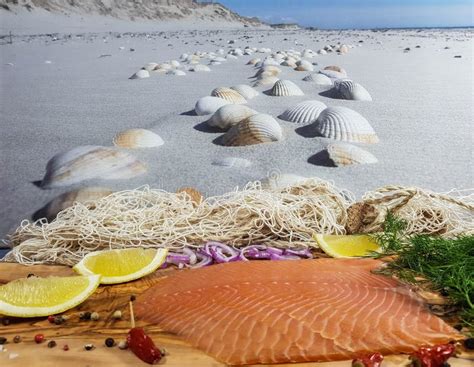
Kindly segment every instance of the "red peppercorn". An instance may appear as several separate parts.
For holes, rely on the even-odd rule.
[[[63,347],[64,352],[65,351],[68,351],[69,349],[69,347],[66,343]]]
[[[455,350],[455,346],[452,344],[444,344],[431,347],[422,347],[417,351],[411,354],[410,358],[414,364],[424,367],[440,367],[444,366],[447,360],[454,354]]]
[[[55,321],[55,316],[51,315],[50,316],[49,315],[47,319],[50,323],[54,323]]]
[[[38,334],[34,336],[34,341],[38,344],[42,343],[44,340],[44,335],[42,334]]]

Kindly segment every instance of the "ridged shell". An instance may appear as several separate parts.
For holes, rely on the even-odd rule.
[[[35,219],[46,218],[50,222],[55,219],[59,212],[71,206],[77,202],[84,204],[88,202],[95,201],[111,194],[113,191],[107,188],[99,187],[87,187],[67,192],[60,195],[53,199],[45,206],[34,214]]]
[[[349,47],[346,45],[344,44],[340,46],[338,50],[340,53],[344,54],[349,52]]]
[[[271,96],[301,96],[305,94],[303,92],[296,84],[289,80],[278,80],[273,86],[270,92]]]
[[[346,75],[336,71],[330,70],[320,70],[319,73],[328,77],[333,80],[338,79],[344,79],[348,77]]]
[[[296,63],[297,67],[294,69],[297,71],[314,71],[313,66],[310,61],[305,60],[301,60]]]
[[[196,103],[195,108],[195,113],[199,116],[201,116],[215,113],[222,106],[230,104],[230,102],[221,98],[217,97],[209,96],[200,98]]]
[[[195,65],[189,69],[190,71],[195,72],[210,72],[211,70],[208,66],[201,64],[197,64]]]
[[[337,91],[341,98],[349,100],[366,101],[372,101],[372,98],[367,90],[361,85],[350,80],[346,80],[342,81],[338,81],[334,87]]]
[[[112,148],[97,146],[80,146],[66,152],[58,154],[49,160],[46,167],[46,172],[41,184],[41,188],[52,188],[70,185],[86,180],[95,178],[106,179],[123,179],[135,177],[146,172],[146,166],[132,155]]]
[[[344,107],[329,107],[322,111],[315,123],[316,130],[323,136],[332,139],[344,141],[368,143],[375,143],[379,140],[370,124],[362,115],[351,109]]]
[[[309,178],[293,174],[275,174],[265,178],[261,180],[262,188],[266,190],[279,190],[292,185],[308,180]]]
[[[140,79],[149,78],[150,76],[149,72],[147,70],[141,69],[130,77],[128,78],[131,79]]]
[[[378,162],[377,158],[367,151],[351,144],[345,143],[333,143],[328,145],[327,149],[329,156],[336,166],[344,166],[358,164],[370,164]]]
[[[217,87],[219,88],[215,88],[211,93],[211,96],[218,97],[228,101],[231,103],[238,104],[243,104],[247,103],[247,101],[241,94],[234,90],[230,88],[224,87]]]
[[[330,78],[323,74],[317,73],[312,73],[303,78],[303,81],[311,82],[316,84],[319,85],[328,85],[328,86],[333,84],[332,80]]]
[[[251,99],[260,94],[259,93],[259,92],[251,87],[251,86],[243,84],[240,84],[235,86],[229,87],[233,90],[234,90],[244,97],[246,100]]]
[[[229,104],[219,108],[207,122],[208,126],[218,127],[222,129],[228,129],[237,124],[241,121],[249,117],[258,113],[258,112],[246,106],[233,104]]]
[[[263,66],[260,68],[258,70],[254,76],[254,77],[258,77],[262,74],[266,75],[267,76],[275,76],[279,75],[282,71],[279,67],[271,65],[266,65],[268,66]]]
[[[243,158],[235,157],[222,157],[224,158],[219,158],[214,160],[211,165],[214,165],[219,166],[227,168],[245,168],[250,166],[251,164],[252,163],[248,160]]]
[[[279,117],[284,120],[297,123],[311,123],[315,121],[323,110],[327,107],[324,103],[316,100],[310,100],[299,103],[288,109],[281,115]]]
[[[260,79],[255,82],[253,86],[256,87],[271,85],[275,84],[279,79],[279,78],[272,76],[273,77],[269,77],[262,79]]]
[[[332,65],[328,66],[327,66],[322,70],[330,70],[338,72],[342,74],[346,77],[347,77],[347,72],[342,68],[338,66]]]
[[[247,65],[254,65],[261,61],[261,59],[259,58],[253,58],[247,62]]]
[[[125,148],[147,148],[160,146],[164,144],[163,140],[160,136],[149,130],[143,129],[131,129],[120,132],[116,135],[113,140],[114,145]]]
[[[279,124],[272,116],[265,114],[257,114],[247,118],[231,128],[222,138],[223,145],[230,146],[240,146],[249,145],[272,142],[281,140],[283,135],[282,130]]]
[[[327,54],[327,51],[323,49],[321,49],[317,51],[318,54],[323,55]]]

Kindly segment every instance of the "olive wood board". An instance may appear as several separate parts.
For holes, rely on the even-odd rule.
[[[9,339],[0,353],[0,366],[19,366],[50,367],[73,366],[96,367],[111,366],[116,367],[147,366],[128,350],[121,350],[116,346],[110,349],[104,345],[105,338],[112,337],[117,342],[124,339],[130,327],[128,304],[131,295],[138,295],[156,283],[160,278],[175,270],[160,270],[153,274],[133,282],[110,286],[100,286],[95,293],[79,306],[64,313],[71,317],[64,324],[58,325],[49,323],[46,317],[30,319],[7,319],[11,322],[7,325],[0,324],[0,335]],[[176,336],[165,332],[155,325],[148,325],[137,319],[137,326],[144,327],[148,335],[152,337],[157,346],[166,349],[167,355],[160,364],[172,367],[210,367],[225,366],[203,352],[191,346]],[[64,266],[41,265],[27,266],[11,263],[0,263],[0,285],[32,273],[38,276],[61,276],[76,275],[71,268]],[[280,364],[275,366],[322,367],[346,367],[351,365],[350,361],[337,361],[339,362]],[[387,367],[407,366],[407,356],[387,356],[382,366]],[[101,318],[97,321],[79,321],[79,315],[81,311],[98,312]],[[472,367],[472,361],[452,357],[449,362],[454,367]],[[37,345],[33,339],[38,332],[45,335],[45,341]],[[115,310],[122,310],[122,320],[114,320],[110,317]],[[96,347],[92,350],[86,351],[83,346],[90,342]],[[46,343],[55,339],[57,346],[49,349]],[[22,341],[16,344],[12,342],[15,335],[21,336]],[[64,343],[70,347],[68,351],[63,350]]]

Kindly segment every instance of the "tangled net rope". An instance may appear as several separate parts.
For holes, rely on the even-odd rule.
[[[98,250],[135,247],[152,248],[164,247],[178,251],[185,247],[200,248],[209,240],[223,242],[238,248],[252,244],[265,244],[282,248],[306,247],[316,249],[317,245],[312,239],[313,233],[335,234],[358,233],[370,233],[381,231],[386,214],[390,211],[408,222],[408,233],[427,233],[451,237],[463,234],[474,234],[474,192],[468,195],[457,192],[439,194],[417,188],[407,188],[399,186],[387,186],[364,195],[361,201],[356,203],[350,192],[339,189],[329,182],[314,178],[279,189],[262,189],[260,182],[250,183],[241,190],[237,190],[221,196],[210,197],[197,204],[187,192],[173,193],[152,189],[147,186],[136,189],[117,192],[103,198],[85,203],[76,203],[58,214],[55,220],[49,223],[44,219],[36,222],[24,221],[10,237],[9,242],[12,249],[3,260],[27,264],[55,264],[74,265],[90,252]]]
[[[316,246],[311,240],[313,232],[341,234],[345,232],[344,226],[347,220],[347,209],[353,200],[349,193],[339,190],[331,183],[316,179],[311,179],[302,183],[279,190],[262,190],[260,182],[249,183],[243,190],[231,192],[225,195],[207,198],[197,206],[187,193],[171,193],[146,187],[114,193],[106,197],[90,203],[77,203],[59,213],[52,223],[23,221],[9,241],[13,248],[4,261],[13,261],[25,264],[51,263],[71,265],[77,263],[88,253],[97,250],[136,247],[152,248],[159,247],[178,249],[185,247],[201,247],[209,240],[219,241],[238,247],[258,243],[283,247]]]

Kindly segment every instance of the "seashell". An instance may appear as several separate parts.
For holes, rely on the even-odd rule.
[[[210,96],[206,96],[201,98],[196,102],[195,109],[196,114],[200,116],[205,115],[212,114],[216,112],[219,108],[225,105],[230,104],[230,102],[221,98],[217,97]]]
[[[153,62],[146,64],[143,68],[143,69],[149,71],[147,72],[153,71],[158,64]]]
[[[274,76],[270,76],[272,77],[267,77],[256,81],[253,86],[255,87],[271,85],[275,84],[280,79]]]
[[[297,71],[314,71],[313,66],[310,61],[305,60],[301,60],[296,63],[297,67],[294,69]]]
[[[46,167],[46,172],[41,184],[41,188],[52,188],[70,185],[86,180],[95,178],[106,179],[122,179],[135,177],[146,172],[146,166],[132,155],[112,148],[97,146],[80,146],[63,153],[58,154],[49,160]]]
[[[114,145],[125,148],[145,148],[161,146],[165,143],[160,136],[149,130],[143,129],[130,129],[121,132],[116,135],[113,140]]]
[[[267,58],[267,59],[263,61],[263,66],[277,66],[281,64],[276,60],[272,58]]]
[[[211,60],[209,64],[210,65],[221,65],[222,63],[222,62],[214,60]]]
[[[45,218],[50,222],[54,220],[59,212],[67,208],[72,206],[77,202],[83,204],[103,198],[113,193],[113,191],[107,188],[99,187],[86,187],[80,189],[67,192],[60,195],[55,198],[34,214],[34,219]]]
[[[201,64],[196,64],[189,69],[189,70],[193,72],[210,72],[211,70],[208,66]]]
[[[247,63],[247,65],[254,65],[261,61],[261,59],[259,58],[254,58],[250,59]]]
[[[372,98],[367,90],[361,85],[350,80],[346,80],[342,81],[338,81],[334,87],[338,93],[341,98],[349,100],[366,101],[372,101]]]
[[[173,68],[171,64],[167,63],[163,63],[161,64],[157,64],[153,70],[156,72],[163,72],[163,73]]]
[[[141,69],[130,77],[128,78],[131,79],[138,79],[149,78],[150,76],[149,72],[147,70]]]
[[[364,117],[354,110],[344,107],[329,107],[322,111],[315,123],[315,128],[322,136],[336,140],[366,143],[377,143],[379,140],[370,124]]]
[[[294,185],[308,180],[309,178],[293,174],[276,174],[265,178],[261,180],[262,189],[269,190],[280,190],[286,187]]]
[[[289,80],[278,80],[273,86],[270,92],[271,96],[300,96],[305,94],[303,92],[296,84]]]
[[[279,124],[272,116],[265,114],[257,114],[247,118],[231,128],[227,133],[223,135],[222,140],[223,145],[228,146],[238,146],[249,145],[272,142],[281,140],[283,135],[282,130]]]
[[[243,104],[247,103],[247,101],[241,94],[234,90],[230,88],[223,87],[219,87],[212,90],[211,95],[212,96],[221,98],[235,104]]]
[[[325,75],[324,74],[316,73],[312,73],[303,78],[302,80],[305,81],[314,83],[318,85],[332,85],[333,83],[331,79]]]
[[[338,72],[342,74],[346,77],[347,77],[347,72],[342,68],[338,66],[332,65],[328,66],[327,66],[322,70],[330,70]]]
[[[347,78],[347,75],[341,73],[333,70],[320,70],[319,73],[328,77],[332,79],[343,79]]]
[[[289,108],[278,117],[284,120],[297,123],[311,123],[315,121],[323,110],[327,107],[324,103],[316,100],[310,100],[299,103],[293,107]]]
[[[317,54],[323,55],[327,54],[327,51],[323,49],[321,49],[317,51]]]
[[[230,104],[219,108],[207,122],[208,126],[218,127],[222,129],[228,129],[237,124],[241,121],[249,117],[258,113],[258,112],[248,107],[242,105]]]
[[[182,55],[181,53],[180,59],[184,61],[188,59],[189,55],[187,53],[183,53]]]
[[[293,61],[286,60],[281,63],[282,66],[287,66],[292,68],[296,68],[297,66],[295,62]]]
[[[282,71],[281,69],[275,66],[270,65],[270,66],[261,67],[253,77],[256,77],[262,79],[263,77],[272,76],[278,76]]]
[[[165,73],[168,75],[185,76],[186,74],[185,72],[181,70],[173,69],[174,70],[170,70]]]
[[[244,84],[240,84],[235,86],[229,87],[233,90],[234,90],[240,94],[246,99],[251,99],[260,94],[259,93],[259,92],[254,89],[250,86]]]
[[[340,46],[338,50],[340,53],[344,54],[349,52],[349,47],[346,45],[344,44]]]
[[[176,60],[172,60],[171,59],[170,64],[173,68],[178,68],[180,66],[180,62]]]
[[[184,187],[177,190],[176,194],[180,194],[188,196],[193,204],[193,206],[197,206],[201,204],[204,199],[203,195],[197,190],[191,187]]]
[[[224,158],[219,158],[214,160],[211,165],[214,165],[219,166],[227,168],[244,168],[249,167],[252,163],[248,160],[243,158],[235,157],[222,157]]]
[[[367,151],[361,148],[351,144],[345,143],[333,143],[328,145],[327,150],[329,156],[336,166],[344,166],[358,164],[370,164],[378,162],[377,158]]]

